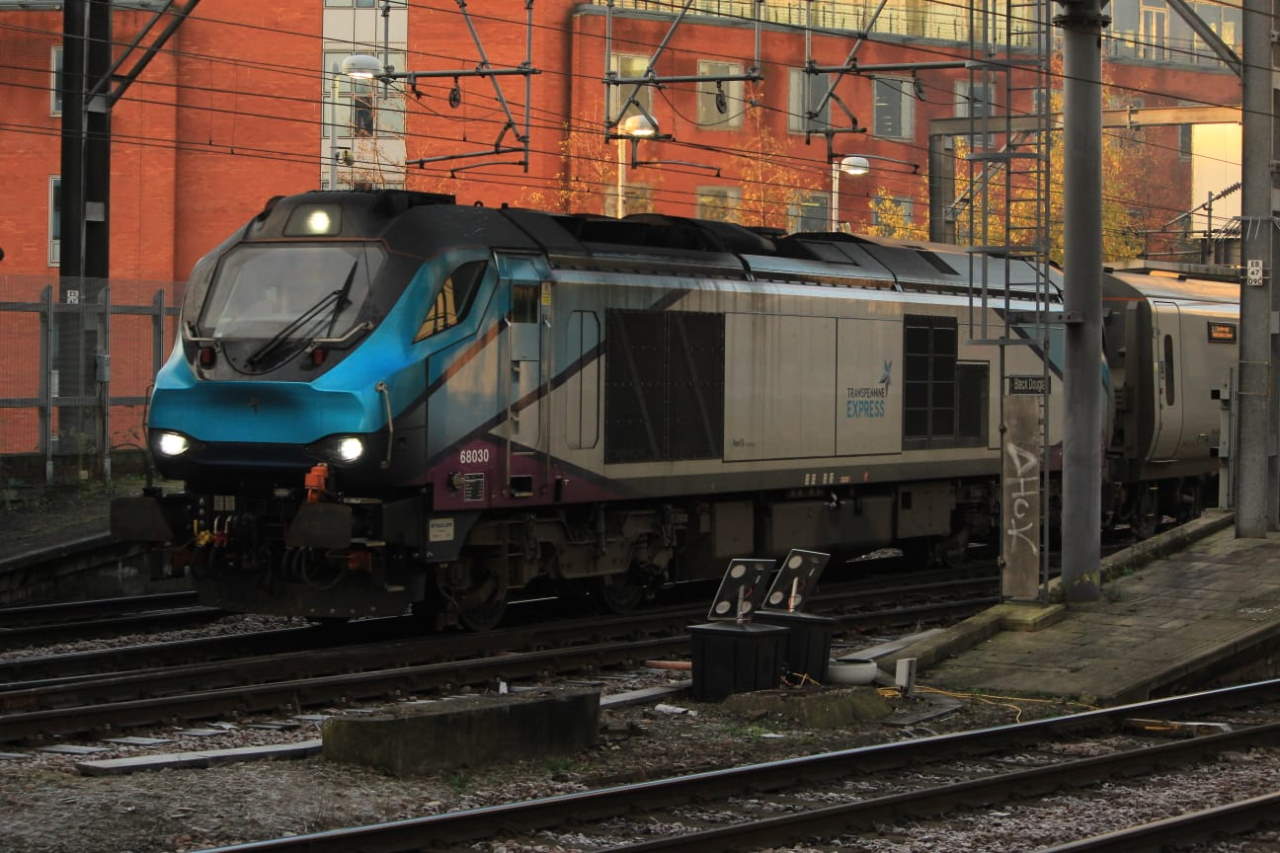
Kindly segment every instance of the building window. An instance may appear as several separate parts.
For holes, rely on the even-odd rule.
[[[1052,101],[1048,90],[1042,87],[1036,87],[1032,93],[1031,113],[1035,115],[1039,115],[1051,112]]]
[[[967,80],[956,81],[954,89],[955,97],[955,117],[985,117],[993,115],[994,94],[992,85],[987,83],[971,83]]]
[[[891,222],[885,221],[887,212],[882,207],[873,203],[871,207],[872,217],[872,225],[876,226],[895,225],[911,225],[913,221],[913,199],[909,197],[894,197],[887,200],[896,209],[901,221]]]
[[[792,232],[824,232],[830,229],[829,205],[829,196],[824,193],[804,193],[793,203],[789,207],[789,227]]]
[[[1168,40],[1168,9],[1163,0],[1141,0],[1138,40],[1138,58],[1162,61],[1167,59],[1166,47]]]
[[[65,86],[63,74],[63,46],[54,46],[51,52],[51,102],[50,115],[59,117],[62,113],[63,90]]]
[[[696,197],[697,201],[697,210],[696,214],[698,218],[730,222],[735,221],[741,199],[741,191],[738,187],[716,186],[697,187]]]
[[[886,78],[877,78],[874,82],[874,135],[887,138],[904,139],[911,138],[914,133],[913,120],[914,90],[914,81],[908,79]]]
[[[697,101],[697,119],[701,126],[713,129],[732,129],[741,127],[744,110],[743,80],[720,82],[706,82],[699,83]],[[741,64],[700,60],[698,64],[698,74],[703,77],[712,76],[739,75],[743,73]]]
[[[904,380],[903,419],[904,441],[917,447],[953,443],[956,435],[956,399],[957,323],[956,318],[906,314],[904,318]]]
[[[648,185],[634,184],[627,184],[624,189],[623,198],[623,215],[654,212],[652,196],[652,190]],[[617,216],[617,196],[616,187],[611,186],[604,195],[604,202],[603,213],[608,216]]]
[[[1179,135],[1178,142],[1179,157],[1183,160],[1190,160],[1192,155],[1192,125],[1188,124],[1183,124],[1178,126]]]
[[[829,99],[823,104],[830,81],[827,75],[809,74],[803,70],[794,68],[789,70],[788,130],[792,132],[821,131],[830,125],[831,104]],[[809,113],[816,113],[812,118]]]
[[[351,53],[348,49],[339,51],[326,51],[325,61],[328,72],[322,82],[325,88],[322,96],[326,109],[326,135],[330,121],[336,124],[338,137],[399,135],[404,132],[404,97],[395,90],[384,87],[381,82],[364,79],[355,79],[341,73],[341,61]],[[379,57],[386,65],[399,69],[405,66],[405,53],[392,52],[383,57],[379,52]],[[338,96],[335,104],[332,87],[335,77],[338,82]]]
[[[360,9],[371,9],[375,8],[375,0],[325,0],[325,7],[336,7],[349,8],[354,7]]]
[[[49,180],[48,206],[49,218],[48,265],[52,267],[60,266],[61,206],[61,185],[60,176],[51,176]]]
[[[607,120],[619,122],[633,115],[644,113],[652,116],[652,86],[646,85],[627,84],[608,86],[608,113]],[[639,78],[645,76],[650,60],[647,55],[615,54],[611,56],[610,69],[622,78]],[[618,115],[622,104],[627,103],[634,90],[634,100],[622,115]]]

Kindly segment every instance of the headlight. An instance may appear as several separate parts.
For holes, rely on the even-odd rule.
[[[356,437],[344,437],[336,444],[336,454],[339,460],[346,462],[354,462],[360,458],[364,451],[364,445],[361,439]]]
[[[186,452],[190,447],[190,443],[186,437],[180,434],[172,432],[161,432],[157,438],[156,447],[160,454],[170,457],[176,457]]]

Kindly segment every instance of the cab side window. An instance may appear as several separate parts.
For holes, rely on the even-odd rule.
[[[444,281],[414,338],[416,342],[456,325],[467,313],[483,278],[486,267],[486,261],[472,261],[460,265]]]

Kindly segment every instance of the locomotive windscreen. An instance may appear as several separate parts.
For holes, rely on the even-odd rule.
[[[303,339],[310,337],[339,337],[352,330],[370,293],[370,285],[386,258],[379,243],[286,244],[243,245],[230,251],[222,261],[209,288],[194,332],[201,337],[242,340]]]

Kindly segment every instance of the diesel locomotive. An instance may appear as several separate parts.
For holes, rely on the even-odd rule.
[[[614,218],[456,205],[449,196],[401,191],[319,192],[276,198],[193,269],[181,311],[179,340],[155,382],[145,424],[156,469],[185,489],[115,501],[111,526],[120,538],[165,542],[190,570],[205,603],[235,610],[330,618],[422,612],[438,624],[483,628],[498,621],[510,593],[542,585],[587,594],[615,611],[635,606],[655,585],[718,574],[724,557],[782,552],[792,545],[848,551],[896,544],[913,553],[935,553],[990,534],[999,517],[1001,349],[979,339],[1030,311],[1059,310],[1057,273],[1047,284],[1022,260],[984,256],[955,247],[828,233],[796,234],[652,214]],[[1218,409],[1209,396],[1235,358],[1236,305],[1230,286],[1136,274],[1107,276],[1107,346],[1098,373],[1110,396],[1105,510],[1109,520],[1147,527],[1161,515],[1194,512],[1217,469]],[[1058,442],[1062,336],[1057,326],[1047,352],[1034,341],[1004,348],[1006,374],[1045,374],[1049,442]],[[987,264],[985,298],[974,298],[971,269]]]

